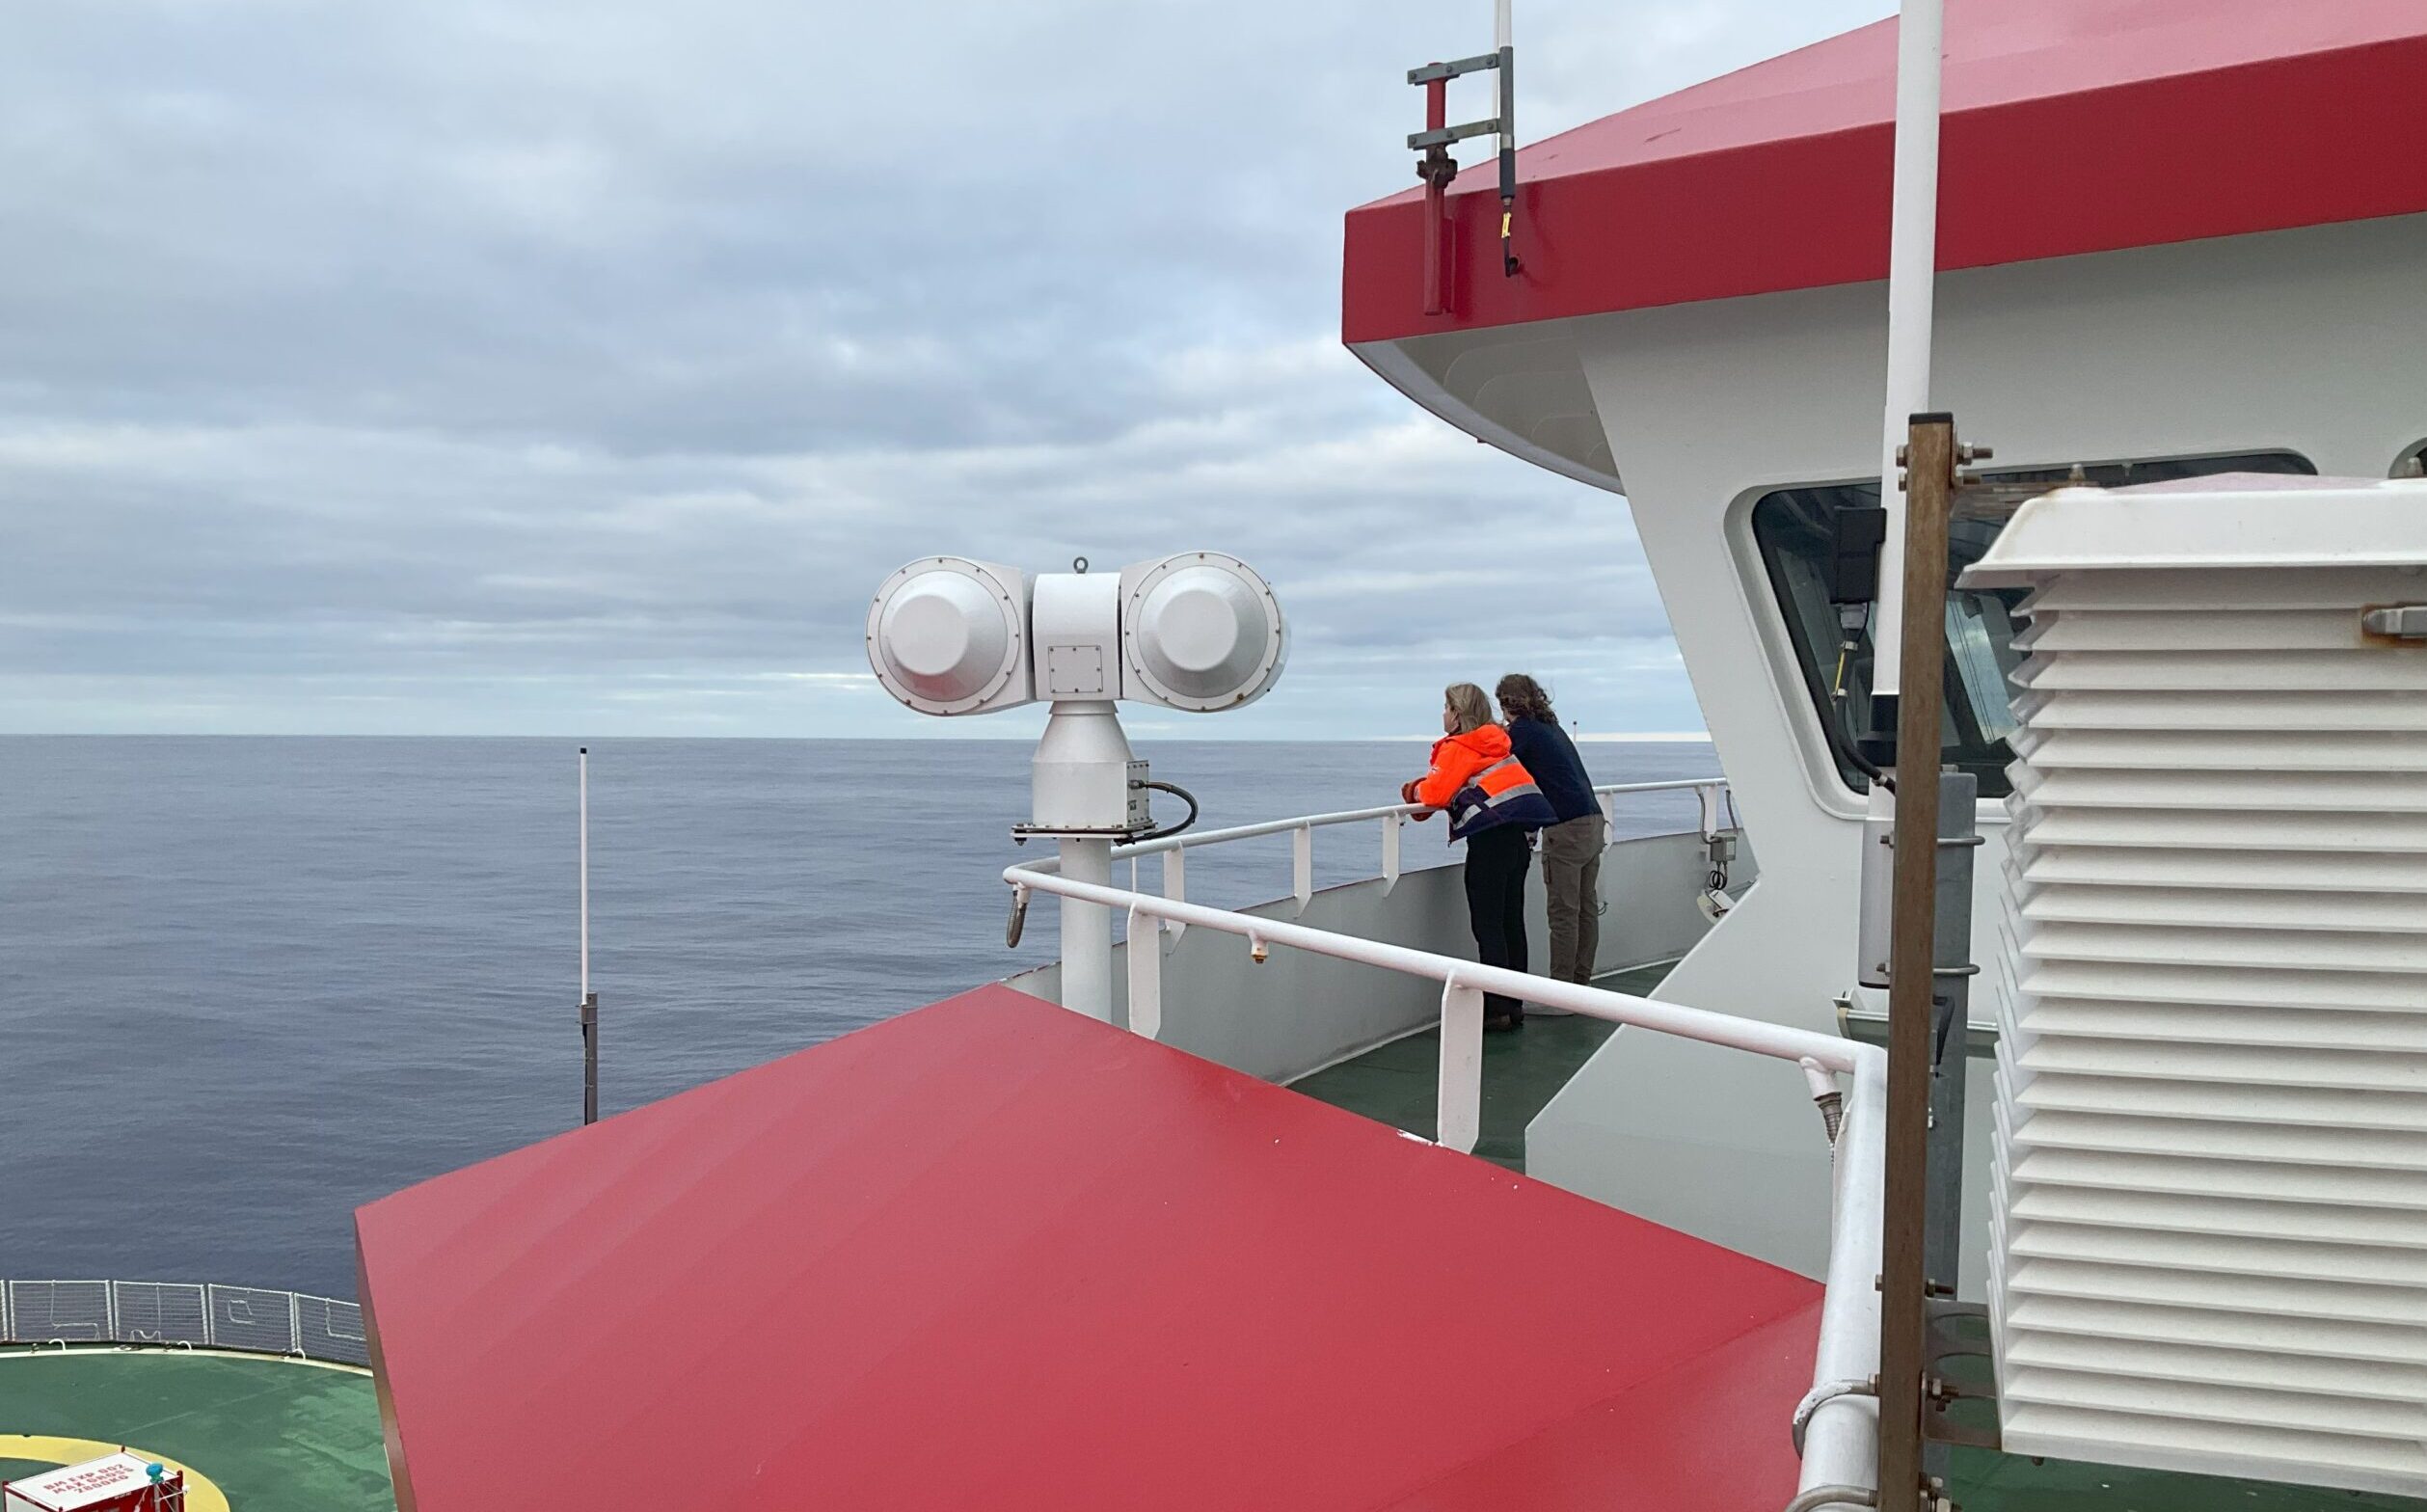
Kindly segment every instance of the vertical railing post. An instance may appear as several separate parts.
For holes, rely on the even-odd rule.
[[[1484,996],[1479,988],[1463,986],[1453,977],[1444,984],[1442,1005],[1441,1050],[1437,1110],[1437,1144],[1470,1154],[1479,1139]]]
[[[1162,854],[1163,895],[1172,902],[1186,902],[1184,850],[1176,845]],[[1169,920],[1165,926],[1167,937],[1174,946],[1187,926],[1179,920]]]
[[[1311,850],[1311,825],[1302,824],[1292,831],[1292,895],[1295,900],[1295,913],[1302,916],[1309,904],[1312,893]]]
[[[1158,1040],[1162,1026],[1160,921],[1132,904],[1127,914],[1126,960],[1128,994],[1128,1026],[1132,1032],[1150,1040]]]
[[[286,1294],[289,1306],[289,1353],[301,1353],[301,1336],[300,1297],[291,1291]]]
[[[1406,815],[1395,812],[1387,816],[1383,822],[1381,874],[1384,895],[1388,896],[1395,887],[1401,874],[1401,843]]]

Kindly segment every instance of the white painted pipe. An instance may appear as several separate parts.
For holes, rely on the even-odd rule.
[[[1302,828],[1317,828],[1432,812],[1417,804],[1392,804],[1361,809],[1281,819],[1212,830],[1195,830],[1158,840],[1117,844],[1113,852],[1115,860],[1159,854],[1232,841],[1262,837]],[[1597,786],[1591,791],[1604,798],[1638,794],[1708,789],[1723,793],[1728,786],[1724,779],[1693,778]],[[1050,860],[1030,864],[1030,869],[1051,875],[1059,863]]]
[[[1835,1165],[1831,1250],[1814,1373],[1816,1390],[1838,1384],[1870,1382],[1878,1372],[1879,1297],[1874,1284],[1880,1268],[1885,1177],[1885,1057],[1874,1053],[1855,1066]],[[1826,1486],[1876,1486],[1878,1406],[1875,1396],[1854,1392],[1833,1395],[1813,1409],[1806,1428],[1798,1489],[1803,1493]]]
[[[1058,895],[1067,921],[1073,899],[1109,910],[1116,907],[1249,937],[1252,942],[1300,949],[1437,981],[1501,994],[1581,1014],[1797,1063],[1809,1059],[1833,1071],[1850,1071],[1882,1052],[1834,1034],[1819,1033],[1546,978],[1379,941],[1110,887],[1070,877],[1067,846],[1102,842],[1065,842],[1064,876],[1048,875],[1034,867],[1011,866],[1003,875],[1006,882]],[[1065,1004],[1071,981],[1069,958],[1064,960]]]
[[[1062,878],[1089,885],[1089,891],[1104,896],[1093,902],[1057,886],[1046,890],[1060,892],[1062,999],[1065,1008],[1105,1022],[1112,1021],[1111,912],[1111,890],[1112,844],[1108,839],[1064,838],[1059,845]]]
[[[1512,0],[1496,0],[1496,17],[1495,49],[1505,48],[1512,44]]]
[[[580,1000],[586,1003],[590,990],[589,913],[588,906],[587,859],[586,747],[580,747],[579,758],[579,863]]]
[[[1894,695],[1900,688],[1904,499],[1897,488],[1896,452],[1908,437],[1910,416],[1929,410],[1937,221],[1943,19],[1941,0],[1904,0],[1900,15],[1889,293],[1887,367],[1881,452],[1882,500],[1888,511],[1886,536],[1880,555],[1877,610],[1872,628],[1874,695]]]

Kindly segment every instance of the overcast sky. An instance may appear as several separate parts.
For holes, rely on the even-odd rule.
[[[1184,733],[1265,737],[1413,735],[1430,727],[1444,680],[1532,668],[1586,730],[1677,732],[1701,723],[1621,500],[1482,448],[1405,402],[1337,344],[1341,214],[1411,180],[1409,65],[1489,46],[1489,0],[903,0],[853,8],[801,0],[29,0],[11,7],[0,94],[0,730],[823,736],[947,733],[895,707],[865,673],[860,628],[868,592],[906,557],[948,551],[1053,570],[1082,553],[1103,566],[1200,545],[1237,552],[1275,581],[1296,634],[1287,676],[1263,703]],[[1886,0],[1518,0],[1523,122],[1544,134],[1886,14]],[[1033,711],[949,732],[1019,735]]]

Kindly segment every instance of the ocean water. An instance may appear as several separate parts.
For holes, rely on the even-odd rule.
[[[579,1121],[575,744],[559,740],[0,738],[0,1276],[209,1281],[353,1295],[352,1208],[402,1186],[560,1131]],[[1018,742],[609,741],[591,744],[593,985],[601,999],[602,1112],[633,1107],[1052,958],[1052,907],[1040,901],[1021,950],[1005,950],[1007,826],[1025,813],[1028,747]],[[1416,743],[1139,742],[1158,776],[1196,791],[1208,827],[1389,801],[1424,755]],[[1192,854],[1191,897],[1235,906],[1288,891],[1288,838],[1279,836]],[[1716,770],[1706,744],[1590,744],[1584,752],[1598,781],[1647,781]],[[1316,835],[1318,884],[1373,873],[1377,831],[1361,825]],[[1689,797],[1631,802],[1622,833],[1686,827]],[[1453,860],[1437,825],[1408,831],[1410,866]]]

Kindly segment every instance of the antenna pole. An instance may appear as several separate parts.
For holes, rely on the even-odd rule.
[[[587,798],[587,746],[579,750],[579,904],[580,926],[580,1013],[584,1064],[582,1124],[596,1123],[598,1116],[597,996],[590,986]]]
[[[1879,599],[1871,633],[1874,652],[1872,730],[1884,734],[1898,727],[1895,704],[1901,683],[1899,662],[1902,619],[1908,609],[1935,619],[1943,612],[1936,605],[1908,606],[1902,593],[1906,501],[1896,486],[1900,451],[1905,445],[1913,415],[1931,411],[1930,394],[1938,198],[1943,14],[1940,0],[1902,0],[1899,27],[1886,382],[1879,472],[1887,526],[1879,566]]]

